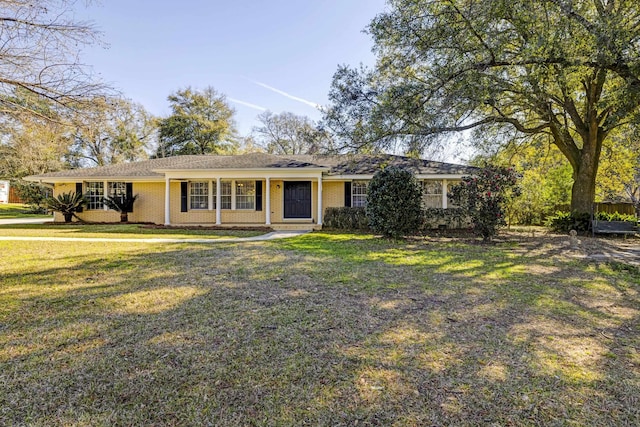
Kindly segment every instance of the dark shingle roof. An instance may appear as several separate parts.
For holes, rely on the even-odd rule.
[[[165,169],[264,169],[276,168],[280,169],[287,168],[322,168],[323,166],[316,163],[307,158],[303,159],[297,159],[296,156],[280,156],[263,153],[247,153],[247,154],[231,156],[200,156],[200,161],[196,162],[185,163],[175,167],[168,167]]]
[[[196,163],[202,160],[203,156],[193,155],[187,155],[185,156],[179,156],[147,160],[143,161],[110,165],[98,167],[73,169],[60,171],[29,177],[28,178],[89,178],[96,177],[161,177],[164,175],[153,171],[162,168],[170,168],[179,167],[182,165]]]
[[[474,173],[477,169],[472,167],[385,154],[375,155],[299,155],[279,156],[262,153],[250,153],[241,155],[230,156],[186,155],[90,168],[67,170],[26,177],[34,180],[52,178],[87,178],[148,177],[161,178],[165,175],[161,171],[178,170],[253,169],[269,169],[273,168],[284,169],[328,169],[329,175],[372,175],[384,166],[395,166],[409,169],[418,174],[445,174],[462,175]]]
[[[393,166],[408,169],[417,174],[429,175],[430,174],[441,174],[462,175],[471,174],[478,170],[477,168],[468,166],[412,158],[401,156],[384,154],[372,155],[356,155],[326,156],[313,156],[309,155],[293,156],[287,156],[302,161],[308,161],[331,168],[329,175],[371,175],[375,173],[385,166]]]

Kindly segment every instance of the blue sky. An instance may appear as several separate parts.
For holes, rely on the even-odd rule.
[[[321,115],[313,105],[326,105],[332,76],[339,64],[373,64],[372,41],[363,30],[373,17],[384,9],[384,0],[274,0],[268,1],[246,0],[183,0],[179,2],[162,0],[106,0],[76,10],[77,18],[90,20],[102,34],[105,47],[97,45],[85,49],[81,57],[102,79],[122,92],[124,96],[145,106],[154,115],[167,115],[169,111],[167,96],[178,89],[190,86],[196,88],[211,86],[226,96],[236,111],[236,121],[241,134],[246,135],[258,124],[255,118],[264,108],[277,113],[288,111],[318,120]]]

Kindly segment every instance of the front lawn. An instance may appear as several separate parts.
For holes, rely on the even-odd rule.
[[[0,206],[0,219],[32,218],[45,218],[50,217],[50,215],[34,214],[30,212],[28,208],[24,205],[20,204],[6,204],[2,203]]]
[[[458,239],[393,242],[361,234],[313,233],[292,239],[255,243],[206,245],[192,244],[0,242],[0,425],[60,426],[199,425],[231,426],[316,425],[335,426],[526,425],[640,425],[640,272],[634,267],[587,262],[571,256],[558,242],[524,238],[486,246]]]

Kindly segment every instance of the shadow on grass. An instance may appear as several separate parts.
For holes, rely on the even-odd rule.
[[[0,396],[1,424],[64,425],[303,425],[463,425],[636,424],[639,420],[639,319],[638,276],[630,272],[563,259],[542,248],[522,251],[512,245],[486,247],[456,243],[397,243],[358,235],[309,235],[285,241],[225,246],[171,245],[160,248],[141,245],[106,251],[86,244],[71,257],[45,253],[32,255],[44,260],[3,272],[0,325],[0,378],[5,390]]]
[[[0,225],[0,235],[15,234],[22,236],[37,236],[82,237],[102,237],[112,235],[121,235],[125,237],[141,237],[166,236],[170,237],[179,235],[187,237],[191,236],[234,237],[250,237],[265,234],[268,230],[217,229],[192,227],[178,228],[153,227],[146,224],[115,223],[111,224],[47,223],[49,224],[22,224]]]

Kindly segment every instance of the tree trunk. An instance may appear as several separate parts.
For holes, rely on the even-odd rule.
[[[583,147],[580,151],[580,155],[577,162],[573,165],[573,174],[574,182],[572,188],[571,208],[572,212],[587,213],[591,213],[593,209],[593,205],[595,201],[595,196],[596,180],[599,163],[601,145],[604,138],[604,134],[598,134],[595,138],[592,133],[589,141],[585,141]]]
[[[120,221],[123,222],[128,222],[128,213],[126,212],[121,212],[120,215]]]

